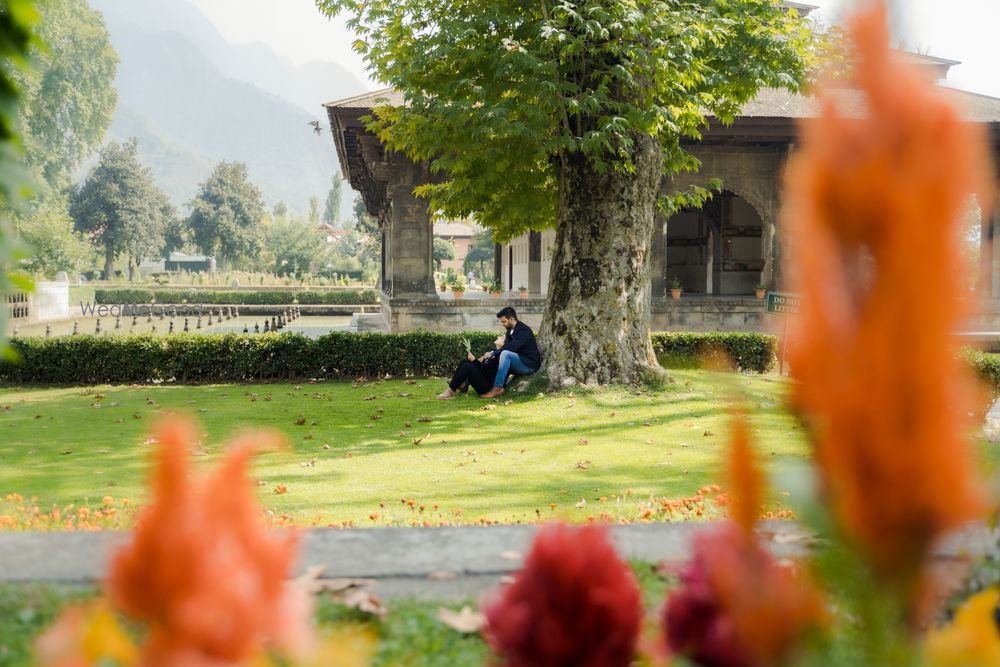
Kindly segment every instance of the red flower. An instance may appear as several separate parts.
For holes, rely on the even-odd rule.
[[[543,527],[539,532],[522,570],[495,602],[486,606],[487,638],[496,651],[504,655],[511,667],[627,667],[634,659],[643,611],[640,591],[631,571],[618,556],[608,539],[606,529],[598,526],[571,527],[556,524]]]
[[[725,521],[711,530],[696,535],[692,558],[680,575],[682,586],[669,597],[663,617],[668,645],[673,652],[690,658],[703,667],[775,667],[788,663],[807,633],[825,626],[825,613],[822,600],[808,579],[791,566],[781,565],[745,531],[733,521]]]

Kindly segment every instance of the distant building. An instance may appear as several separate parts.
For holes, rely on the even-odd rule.
[[[721,179],[724,189],[701,209],[683,210],[670,217],[657,214],[650,257],[652,326],[657,330],[760,330],[766,327],[763,302],[754,299],[755,285],[762,284],[773,290],[782,286],[784,240],[777,223],[782,200],[782,172],[797,140],[799,124],[816,117],[821,107],[814,97],[764,87],[730,124],[710,116],[701,141],[682,140],[682,146],[702,163],[701,171],[663,178],[660,191],[665,195],[705,184],[710,177]],[[414,162],[384,146],[363,120],[377,105],[404,106],[406,102],[400,91],[385,89],[326,104],[332,133],[345,179],[362,195],[367,211],[379,220],[382,233],[382,314],[390,330],[415,329],[454,330],[492,325],[492,312],[467,299],[459,306],[435,293],[431,258],[432,235],[427,201],[414,196],[414,188],[433,179],[429,162]],[[556,231],[528,232],[495,247],[494,273],[508,295],[526,287],[530,298],[517,306],[534,326],[540,320],[547,290]],[[993,153],[1000,162],[1000,99],[941,86],[941,93],[955,102],[965,121],[985,127]],[[981,293],[1000,302],[1000,205],[982,218]],[[934,81],[943,82],[956,61],[897,51],[896,57],[926,72]],[[866,110],[862,91],[846,86],[832,91],[842,109],[861,115]],[[684,286],[685,298],[676,302],[669,297],[669,284],[676,279]]]
[[[433,226],[433,238],[440,238],[452,242],[455,247],[455,258],[451,260],[443,260],[441,266],[442,271],[452,268],[456,273],[463,273],[464,261],[473,242],[475,234],[481,231],[479,227],[468,222],[458,221],[451,221],[447,222],[436,222]]]
[[[216,264],[214,256],[194,255],[178,252],[171,252],[166,260],[145,260],[139,266],[139,273],[142,278],[162,273],[181,271],[196,272],[216,272]]]

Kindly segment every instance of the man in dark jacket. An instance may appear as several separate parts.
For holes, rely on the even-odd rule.
[[[535,373],[540,365],[540,355],[534,335],[530,327],[518,320],[515,310],[511,307],[505,307],[496,314],[506,331],[504,346],[483,355],[479,360],[484,361],[497,356],[499,362],[493,388],[481,396],[485,398],[495,398],[504,393],[504,387],[509,374],[528,375]]]

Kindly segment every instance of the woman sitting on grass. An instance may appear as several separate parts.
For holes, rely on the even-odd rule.
[[[455,373],[446,390],[436,397],[440,400],[446,400],[454,398],[459,391],[466,392],[470,386],[480,395],[487,393],[492,389],[499,365],[499,356],[484,356],[485,360],[477,359],[470,350],[467,354],[467,359],[462,361]],[[506,334],[500,334],[494,342],[496,350],[502,348],[506,338]]]

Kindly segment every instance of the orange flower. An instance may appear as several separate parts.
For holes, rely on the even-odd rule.
[[[877,1],[872,9],[853,20],[850,30],[860,56],[855,80],[867,97],[867,113],[861,118],[839,111],[833,95],[824,95],[821,117],[802,126],[800,149],[788,163],[784,227],[789,232],[792,287],[803,297],[801,312],[790,335],[795,404],[811,421],[824,492],[838,527],[884,580],[891,581],[906,601],[913,603],[930,544],[945,532],[981,514],[985,498],[973,472],[973,457],[965,435],[976,400],[973,382],[958,359],[954,335],[964,314],[960,294],[959,216],[970,193],[978,190],[981,202],[992,201],[984,137],[977,128],[960,120],[958,112],[917,72],[891,59],[884,7]]]
[[[762,502],[761,501],[762,473],[754,466],[753,454],[750,443],[746,416],[741,411],[733,414],[730,423],[730,450],[727,468],[728,483],[733,495],[731,504],[730,516],[747,534],[751,533],[756,522]]]
[[[249,436],[234,444],[221,466],[205,479],[188,480],[187,458],[197,432],[192,422],[174,418],[159,425],[156,434],[159,446],[153,483],[154,501],[140,513],[132,544],[115,554],[109,579],[109,593],[124,612],[149,624],[149,635],[145,644],[143,664],[152,667],[184,667],[242,663],[258,653],[266,641],[291,650],[304,648],[309,639],[310,600],[303,592],[285,585],[296,551],[297,535],[276,536],[263,529],[246,468],[252,452],[275,441],[275,436],[260,434]]]

